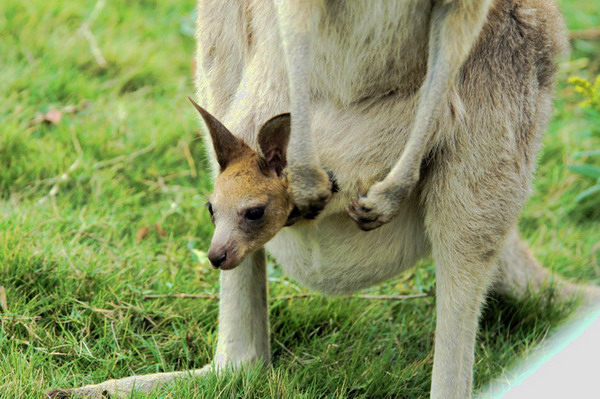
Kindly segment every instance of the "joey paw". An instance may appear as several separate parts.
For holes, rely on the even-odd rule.
[[[330,200],[336,188],[336,184],[325,171],[319,168],[311,168],[303,167],[290,170],[290,189],[295,206],[300,217],[307,219],[315,219],[325,207]]]
[[[407,196],[408,190],[400,187],[387,188],[381,183],[377,183],[369,189],[368,193],[365,193],[360,187],[356,198],[352,199],[346,210],[353,221],[364,231],[369,231],[377,228],[389,222],[392,218],[398,214],[401,203]]]

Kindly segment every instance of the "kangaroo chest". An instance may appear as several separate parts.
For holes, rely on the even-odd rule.
[[[311,87],[313,98],[328,101],[339,106],[343,106],[369,99],[397,93],[408,96],[415,93],[422,83],[426,70],[428,37],[432,0],[322,0],[323,4],[318,12],[315,36],[312,44]],[[250,27],[248,56],[264,58],[267,64],[284,61],[276,20],[277,14],[272,0],[253,0],[246,12],[246,20]]]
[[[328,99],[343,106],[367,99],[380,97],[388,94],[397,93],[411,95],[420,87],[426,71],[427,49],[431,0],[355,0],[353,1],[328,1],[319,18],[318,33],[313,44],[312,90],[315,97]]]

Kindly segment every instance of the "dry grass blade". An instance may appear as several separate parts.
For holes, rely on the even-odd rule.
[[[143,298],[146,299],[169,298],[174,298],[187,299],[192,298],[199,299],[203,299],[218,300],[220,296],[216,295],[191,294],[178,293],[180,294],[152,294],[144,295]]]
[[[95,5],[89,18],[83,23],[79,29],[79,33],[82,34],[87,41],[90,47],[92,54],[98,65],[102,68],[106,68],[108,64],[101,51],[98,44],[96,39],[92,32],[90,27],[92,23],[97,17],[106,4],[106,0],[99,0]]]
[[[69,167],[67,171],[56,177],[48,180],[47,183],[54,183],[47,196],[45,196],[39,199],[38,202],[40,205],[44,203],[49,199],[54,197],[58,194],[61,185],[70,179],[70,174],[74,171],[80,166],[82,162],[81,158],[77,158],[73,164]]]
[[[111,166],[123,162],[127,162],[132,160],[139,156],[144,154],[152,150],[157,145],[154,141],[147,146],[143,148],[133,152],[127,155],[123,155],[107,160],[98,162],[92,166],[96,169],[99,169],[107,166]]]
[[[342,298],[354,298],[372,300],[404,300],[422,298],[435,296],[432,292],[406,295],[358,295],[342,296]],[[145,299],[171,298],[188,299],[203,299],[218,300],[220,296],[216,295],[192,294],[179,293],[177,294],[150,294],[142,296]],[[288,300],[312,297],[321,297],[321,295],[309,293],[302,293],[300,294],[296,294],[272,297],[270,299],[274,301],[281,300]]]

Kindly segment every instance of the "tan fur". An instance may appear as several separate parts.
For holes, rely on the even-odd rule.
[[[564,25],[551,0],[407,0],[403,1],[261,0],[230,1],[208,0],[198,2],[198,99],[247,147],[219,173],[211,199],[214,209],[216,230],[212,245],[235,254],[237,268],[221,273],[219,341],[212,370],[270,360],[264,245],[288,274],[311,288],[329,294],[346,293],[381,282],[414,265],[416,261],[432,253],[437,265],[437,320],[431,398],[461,399],[470,397],[475,338],[480,310],[490,286],[508,295],[522,295],[529,289],[539,289],[553,277],[530,256],[515,229],[517,216],[528,195],[542,134],[550,116],[555,57],[566,49]],[[259,149],[261,126],[273,116],[292,111],[286,174],[264,173],[264,153]],[[249,236],[240,215],[255,201],[274,204],[265,208],[264,225]],[[557,288],[565,297],[582,293],[591,302],[600,297],[598,288],[576,286],[556,278]],[[303,221],[282,229],[294,201],[305,215],[312,207],[316,214],[328,202],[316,221]],[[103,388],[114,394],[135,389],[129,379],[82,388],[97,395]],[[333,172],[341,191],[331,197],[324,171]],[[161,383],[185,374],[168,374],[140,377]],[[369,189],[365,197],[355,198],[358,187]]]
[[[217,177],[215,184],[221,186],[224,190],[217,190],[211,195],[210,200],[213,204],[220,204],[215,210],[216,227],[210,247],[227,247],[234,257],[228,267],[219,266],[224,270],[235,267],[250,253],[261,247],[275,235],[285,224],[293,205],[287,190],[287,178],[280,179],[274,176],[265,176],[259,167],[259,156],[255,153],[232,164]],[[260,229],[253,229],[249,231],[238,227],[242,224],[239,219],[243,217],[243,210],[258,205],[268,203],[267,219]]]

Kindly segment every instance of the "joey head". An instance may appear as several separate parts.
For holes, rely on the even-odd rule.
[[[290,194],[286,169],[286,152],[290,131],[290,114],[283,114],[273,117],[260,128],[258,135],[258,151],[251,148],[242,140],[236,137],[210,113],[191,100],[205,122],[212,139],[213,146],[219,166],[219,173],[214,184],[214,191],[209,197],[208,207],[215,229],[208,254],[209,260],[214,267],[224,270],[235,268],[247,256],[264,245],[268,241],[284,226],[294,221],[294,205]]]

